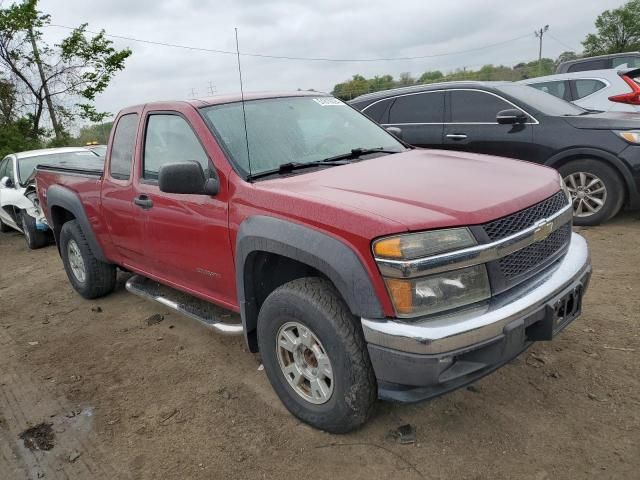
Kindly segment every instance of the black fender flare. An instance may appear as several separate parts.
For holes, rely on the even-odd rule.
[[[98,242],[88,218],[83,205],[79,197],[76,193],[69,189],[59,185],[53,185],[48,188],[46,193],[47,199],[47,218],[52,221],[52,229],[56,238],[56,242],[59,246],[59,240],[58,236],[59,228],[53,224],[54,218],[51,211],[55,207],[60,207],[72,213],[79,225],[85,237],[94,256],[99,260],[106,263],[110,263],[104,255],[102,248]]]
[[[595,148],[588,148],[574,148],[562,151],[549,158],[545,163],[545,165],[556,168],[560,164],[566,159],[573,157],[593,157],[601,159],[610,164],[621,176],[625,184],[628,195],[628,201],[634,203],[638,201],[638,190],[629,167],[615,155],[605,151]]]
[[[239,228],[236,240],[236,286],[246,341],[252,351],[256,350],[254,333],[257,325],[258,310],[250,276],[252,265],[247,260],[252,253],[263,252],[276,254],[287,257],[314,268],[326,276],[338,290],[354,315],[369,318],[384,318],[383,310],[368,273],[356,253],[344,243],[330,236],[308,227],[281,219],[265,216],[253,216],[244,220]]]

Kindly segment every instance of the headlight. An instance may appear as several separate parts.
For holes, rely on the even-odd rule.
[[[485,265],[477,265],[471,267],[425,277],[408,279],[390,278],[384,279],[398,317],[411,317],[436,313],[470,304],[484,300],[491,296],[490,287]]]
[[[389,237],[378,240],[373,244],[373,250],[375,257],[379,258],[399,260],[409,260],[473,246],[477,243],[474,237],[467,228],[456,228],[452,229],[448,229]]]
[[[616,134],[625,140],[629,143],[634,144],[640,144],[640,130],[636,130],[632,131],[615,131]]]
[[[572,202],[572,197],[571,193],[564,180],[560,174],[558,174],[558,177],[560,185],[561,190],[562,190],[567,198],[569,203],[571,204]]]

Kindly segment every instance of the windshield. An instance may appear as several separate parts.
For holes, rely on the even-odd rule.
[[[33,156],[18,159],[18,178],[21,184],[26,181],[38,165],[56,166],[69,168],[98,170],[102,170],[104,165],[104,159],[102,159],[96,154],[89,150],[72,152],[56,153]]]
[[[207,107],[202,110],[216,136],[230,155],[232,160],[243,174],[258,174],[278,169],[281,165],[289,163],[309,163],[348,153],[353,149],[379,149],[397,152],[405,150],[404,146],[378,125],[342,102],[332,97],[288,97],[247,101],[245,106],[251,169],[248,160],[242,106],[240,102]]]
[[[572,116],[586,114],[587,110],[530,86],[524,85],[499,85],[497,89],[534,108],[546,115],[553,116]]]

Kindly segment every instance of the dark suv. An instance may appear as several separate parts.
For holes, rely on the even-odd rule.
[[[640,67],[640,52],[627,52],[621,53],[604,55],[577,59],[560,63],[557,68],[555,73],[558,74],[607,69],[628,68],[635,68]]]
[[[574,221],[577,225],[596,225],[613,217],[625,205],[634,208],[640,208],[640,118],[634,113],[605,113],[586,110],[528,86],[504,82],[450,82],[382,91],[358,97],[349,103],[385,127],[392,127],[406,142],[419,147],[450,149],[509,157],[553,166],[560,171],[573,197]]]

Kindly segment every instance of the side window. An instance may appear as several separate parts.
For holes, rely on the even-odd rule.
[[[0,179],[5,178],[3,177],[7,176],[5,172],[6,171],[7,163],[10,159],[8,158],[4,158],[6,159],[0,160]]]
[[[389,112],[389,124],[415,123],[444,123],[444,92],[433,92],[431,93],[424,93],[401,96],[396,98]]]
[[[110,173],[113,178],[125,180],[130,178],[135,145],[138,122],[138,114],[128,114],[121,117],[117,124],[113,140],[110,163]]]
[[[387,123],[388,117],[387,110],[394,99],[385,99],[372,104],[362,112],[374,121],[378,123]]]
[[[559,98],[569,101],[571,100],[570,96],[570,92],[566,81],[553,81],[549,82],[544,82],[528,85],[530,86]]]
[[[481,91],[461,90],[451,90],[451,123],[497,123],[496,120],[497,113],[506,109],[513,109],[513,106],[500,98],[490,94]]]
[[[579,62],[569,66],[568,72],[579,72],[584,71],[605,69],[609,68],[610,60],[605,58],[599,59],[581,62]]]
[[[640,67],[640,56],[627,56],[621,57],[613,58],[613,68],[621,67],[622,66],[626,66],[626,68],[635,68]]]
[[[168,114],[153,114],[148,117],[146,132],[144,154],[144,171],[143,175],[145,179],[157,180],[159,171],[164,164],[183,161],[196,161],[200,163],[206,175],[208,175],[209,164],[207,156],[197,137],[187,122],[181,116]]]
[[[579,79],[575,81],[576,93],[577,95],[575,100],[580,99],[592,94],[606,87],[605,83],[599,80],[593,79]]]
[[[15,181],[14,167],[14,163],[12,159],[10,158],[9,158],[5,167],[5,172],[3,176],[7,176],[13,181]]]

